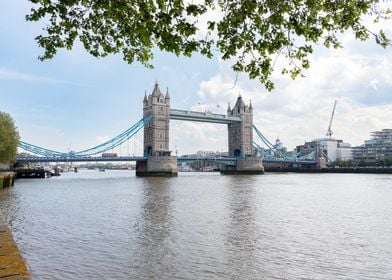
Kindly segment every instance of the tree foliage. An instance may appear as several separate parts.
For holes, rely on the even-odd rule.
[[[342,167],[352,167],[353,165],[353,164],[352,160],[345,160],[337,159],[334,163],[333,165],[335,166]]]
[[[136,60],[151,68],[154,48],[180,55],[191,56],[196,51],[208,57],[219,55],[224,60],[233,61],[232,69],[237,72],[245,72],[253,79],[259,79],[270,90],[274,87],[270,78],[277,57],[284,56],[288,62],[282,73],[289,74],[294,78],[301,74],[303,69],[309,68],[309,57],[313,50],[314,44],[321,43],[328,47],[338,48],[342,46],[338,34],[348,31],[353,33],[358,40],[366,40],[373,36],[377,44],[385,47],[391,43],[382,30],[375,32],[368,29],[363,22],[364,16],[368,16],[375,21],[390,19],[391,11],[382,7],[390,1],[383,0],[213,0],[187,1],[183,0],[50,0],[30,0],[35,6],[25,18],[29,21],[43,21],[47,24],[42,33],[35,38],[44,51],[41,60],[50,59],[62,48],[71,49],[78,39],[89,53],[97,57],[103,57],[113,53],[122,53],[125,62],[132,63]],[[202,18],[211,18],[204,27],[200,22]]]
[[[379,166],[385,166],[389,167],[392,166],[392,158],[390,157],[385,157],[387,158],[382,158],[377,160],[376,164]]]
[[[14,160],[16,156],[17,148],[19,144],[19,134],[13,120],[9,114],[0,111],[0,163],[8,163]]]

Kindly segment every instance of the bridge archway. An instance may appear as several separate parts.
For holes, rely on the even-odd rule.
[[[147,148],[147,154],[145,155],[150,156],[152,155],[152,148],[153,147],[149,146]]]

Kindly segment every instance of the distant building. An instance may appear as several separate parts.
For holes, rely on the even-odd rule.
[[[353,147],[352,155],[354,164],[363,165],[376,165],[381,160],[392,159],[392,129],[382,129],[382,131],[371,132],[371,140],[364,140],[364,145],[357,147]]]
[[[182,171],[193,171],[191,170],[200,171],[208,171],[219,170],[220,166],[220,164],[216,162],[212,161],[204,160],[202,159],[209,158],[227,158],[228,156],[228,152],[223,152],[215,151],[217,152],[209,151],[199,151],[195,154],[182,155],[181,158],[185,158],[183,159],[190,158],[200,158],[200,160],[194,160],[187,162],[183,162],[183,163],[180,167],[181,172]]]
[[[287,149],[283,144],[279,138],[278,137],[275,141],[275,145],[274,143],[273,148],[275,150],[275,154],[277,154],[274,156],[285,155],[287,153]]]
[[[287,156],[287,148],[286,148],[278,137],[275,141],[275,144],[272,144],[272,149],[268,148],[260,147],[262,146],[255,147],[255,149],[254,154],[255,154],[262,157],[263,158],[268,158],[275,157],[277,158]]]
[[[296,150],[299,156],[304,156],[311,153],[317,149],[322,152],[325,157],[327,158],[328,162],[333,162],[337,160],[352,160],[352,149],[350,144],[346,143],[341,140],[330,138],[321,138],[319,139],[315,139],[309,142],[305,142],[305,144],[296,147]]]

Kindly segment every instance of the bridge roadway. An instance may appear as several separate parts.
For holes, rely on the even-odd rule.
[[[201,112],[182,110],[175,109],[171,109],[170,112],[170,119],[177,120],[192,121],[201,122],[205,122],[223,124],[228,124],[232,123],[241,122],[241,121],[240,117],[232,116],[228,116],[223,114],[219,114],[208,112]]]
[[[146,160],[148,157],[136,156],[129,156],[107,157],[72,157],[67,156],[63,157],[18,157],[15,162],[22,163],[33,163],[56,162],[104,162],[135,161]],[[238,158],[231,158],[219,157],[215,158],[207,157],[178,157],[177,160],[178,162],[197,161],[203,160],[208,161],[213,161],[219,163],[230,165],[234,165]],[[284,163],[291,164],[312,165],[316,164],[316,160],[307,160],[285,159],[276,159],[267,158],[263,159],[263,163]]]
[[[128,156],[106,157],[72,157],[67,156],[63,157],[18,157],[15,161],[19,163],[50,162],[109,162],[130,161],[135,161],[146,160],[148,157],[136,156]],[[181,162],[184,161],[191,161],[204,160],[213,161],[231,164],[237,160],[236,158],[226,158],[220,157],[216,158],[204,157],[177,157],[177,161]]]

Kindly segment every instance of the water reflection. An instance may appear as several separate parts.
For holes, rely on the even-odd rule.
[[[392,264],[389,260],[392,252],[390,238],[392,231],[392,189],[388,183],[391,176],[381,175],[364,176],[305,174],[250,176],[222,176],[211,174],[190,174],[176,178],[136,178],[126,172],[81,172],[47,180],[34,180],[18,181],[14,188],[0,192],[0,205],[10,221],[23,255],[31,269],[34,279],[117,279],[325,279],[392,279]]]
[[[172,190],[169,184],[171,178],[142,178],[143,182],[143,201],[141,207],[141,213],[135,226],[137,229],[137,242],[132,259],[130,275],[130,279],[154,279],[165,274],[173,275],[174,271],[172,271],[173,266],[170,259],[171,253],[171,242],[170,238],[172,227],[173,216],[172,201]]]
[[[225,248],[228,259],[228,266],[233,268],[231,277],[235,279],[240,279],[244,275],[254,275],[254,271],[260,270],[260,264],[257,259],[258,236],[260,232],[259,226],[256,220],[256,214],[258,207],[256,202],[257,196],[257,186],[254,177],[233,176],[229,178],[230,183],[228,184],[227,193],[228,199],[227,203],[228,215],[226,240],[226,244]]]
[[[3,212],[6,218],[7,222],[11,227],[12,228],[20,229],[21,228],[17,226],[17,223],[21,223],[23,224],[25,217],[21,212],[21,207],[23,204],[17,192],[14,191],[14,188],[10,187],[12,188],[7,188],[2,190],[0,193],[0,208]]]

